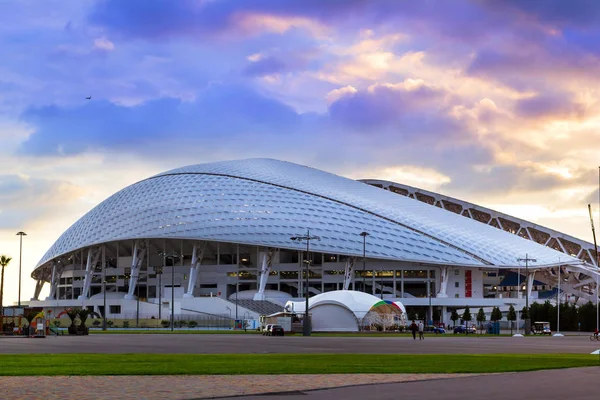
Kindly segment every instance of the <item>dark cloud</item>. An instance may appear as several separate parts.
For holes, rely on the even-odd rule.
[[[575,103],[568,93],[557,94],[555,95],[549,93],[517,101],[515,111],[521,116],[528,118],[542,118],[546,117],[557,118],[579,118],[583,117],[584,111],[584,107]]]
[[[575,27],[579,28],[596,27],[600,24],[600,2],[587,0],[513,0],[493,1],[479,0],[478,3],[494,12],[503,12],[522,13],[528,16],[533,17],[542,22],[556,25],[560,27]]]
[[[446,117],[443,101],[447,93],[424,85],[412,90],[407,90],[401,87],[395,87],[383,85],[377,85],[368,90],[364,90],[351,94],[342,97],[330,105],[329,112],[333,122],[358,130],[373,130],[389,128],[394,130],[399,135],[409,136],[416,134],[431,133],[437,136],[446,134],[453,129],[453,121]]]
[[[100,1],[89,16],[91,22],[105,27],[126,37],[165,38],[180,36],[197,36],[216,34],[226,31],[234,26],[236,15],[241,12],[260,12],[283,16],[304,15],[319,19],[332,21],[356,13],[370,3],[366,0],[290,0],[286,1],[274,0],[225,0],[202,2],[194,0],[179,0],[175,2],[168,0],[129,0],[124,2],[119,0]]]
[[[211,141],[227,142],[221,135],[233,137],[246,134],[281,135],[296,130],[301,122],[299,115],[292,109],[279,101],[267,98],[246,87],[215,84],[206,91],[200,94],[195,102],[183,102],[177,99],[164,98],[147,102],[134,107],[119,106],[105,101],[89,101],[83,107],[67,108],[52,106],[28,109],[22,116],[22,120],[33,127],[34,133],[22,145],[20,152],[38,154],[75,154],[98,148],[134,149],[143,144],[150,145],[157,141],[163,142],[176,138],[183,138],[201,143]]]
[[[274,57],[269,57],[250,63],[245,69],[244,67],[243,73],[248,76],[264,76],[276,74],[286,71],[288,68],[284,62]]]

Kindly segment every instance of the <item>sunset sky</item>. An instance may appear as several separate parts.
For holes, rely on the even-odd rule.
[[[5,276],[5,305],[17,300],[19,250],[18,231],[25,230],[23,262],[23,301],[33,296],[34,281],[29,277],[39,259],[65,229],[110,194],[145,177],[179,166],[229,159],[268,157],[304,164],[348,177],[387,179],[453,196],[592,241],[587,205],[591,202],[598,222],[598,167],[600,163],[600,1],[590,0],[422,0],[0,0],[0,253],[14,257]]]

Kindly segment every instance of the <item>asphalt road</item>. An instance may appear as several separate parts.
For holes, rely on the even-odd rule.
[[[182,334],[178,335],[148,334],[97,334],[86,336],[67,336],[42,338],[0,337],[0,354],[65,353],[116,353],[197,354],[231,354],[302,353],[410,354],[481,354],[504,353],[565,353],[588,354],[600,347],[600,342],[591,342],[588,336],[540,337],[515,338],[511,337],[483,337],[471,336],[427,337],[424,341],[414,340],[408,337],[306,337],[297,336],[277,337],[268,337],[260,335],[216,334]]]
[[[600,397],[597,381],[600,371],[598,367],[584,368],[486,375],[460,378],[440,379],[412,382],[354,386],[330,389],[290,393],[285,394],[285,400],[301,399],[306,400],[336,399],[353,400],[361,400],[375,398],[379,400],[397,400],[398,398],[415,399],[457,400],[471,399],[502,400],[513,398],[522,399],[563,400],[596,400]],[[247,396],[244,400],[274,399],[274,394],[264,396]]]

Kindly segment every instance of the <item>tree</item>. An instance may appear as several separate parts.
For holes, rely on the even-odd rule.
[[[469,307],[467,306],[464,311],[462,317],[462,318],[465,322],[465,324],[468,328],[468,321],[469,323],[472,319],[472,315],[471,315]],[[468,334],[468,330],[466,330],[467,335]]]
[[[78,330],[84,334],[88,334],[89,330],[86,326],[86,321],[89,316],[90,316],[94,318],[100,318],[100,315],[94,311],[90,310],[86,308],[82,308],[77,310],[77,314],[80,320],[80,324]]]
[[[0,256],[1,276],[0,289],[0,316],[4,316],[3,303],[3,297],[4,277],[4,273],[5,267],[9,264],[12,259],[12,258],[5,255],[1,255],[3,256]],[[1,322],[3,321],[0,321],[0,328],[2,327]]]
[[[511,331],[511,336],[513,333],[513,321],[517,320],[516,319],[516,313],[514,308],[513,305],[510,305],[507,316],[507,320],[510,321]]]
[[[454,309],[451,314],[451,316],[450,318],[453,322],[454,328],[456,325],[456,321],[460,318],[456,310]]]
[[[77,327],[75,321],[79,314],[79,308],[69,308],[65,310],[65,313],[69,318],[71,322],[70,326],[68,328],[68,333],[71,335],[76,335],[77,333]]]
[[[521,319],[523,320],[527,320],[529,317],[529,313],[527,307],[523,307],[523,309],[521,311]]]
[[[482,307],[480,308],[476,317],[476,319],[480,327],[481,332],[483,329],[483,322],[487,321],[486,320],[486,317]]]

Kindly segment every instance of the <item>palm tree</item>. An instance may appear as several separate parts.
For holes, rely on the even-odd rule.
[[[85,334],[89,334],[89,330],[86,326],[86,321],[89,316],[96,318],[100,318],[100,315],[94,311],[90,310],[86,308],[81,308],[83,309],[79,309],[77,314],[80,320],[80,324],[78,328],[79,331]]]
[[[0,293],[0,316],[3,316],[3,298],[4,276],[4,271],[5,267],[9,264],[12,259],[12,258],[5,255],[1,255],[3,256],[0,256],[0,266],[2,267],[1,272]]]

